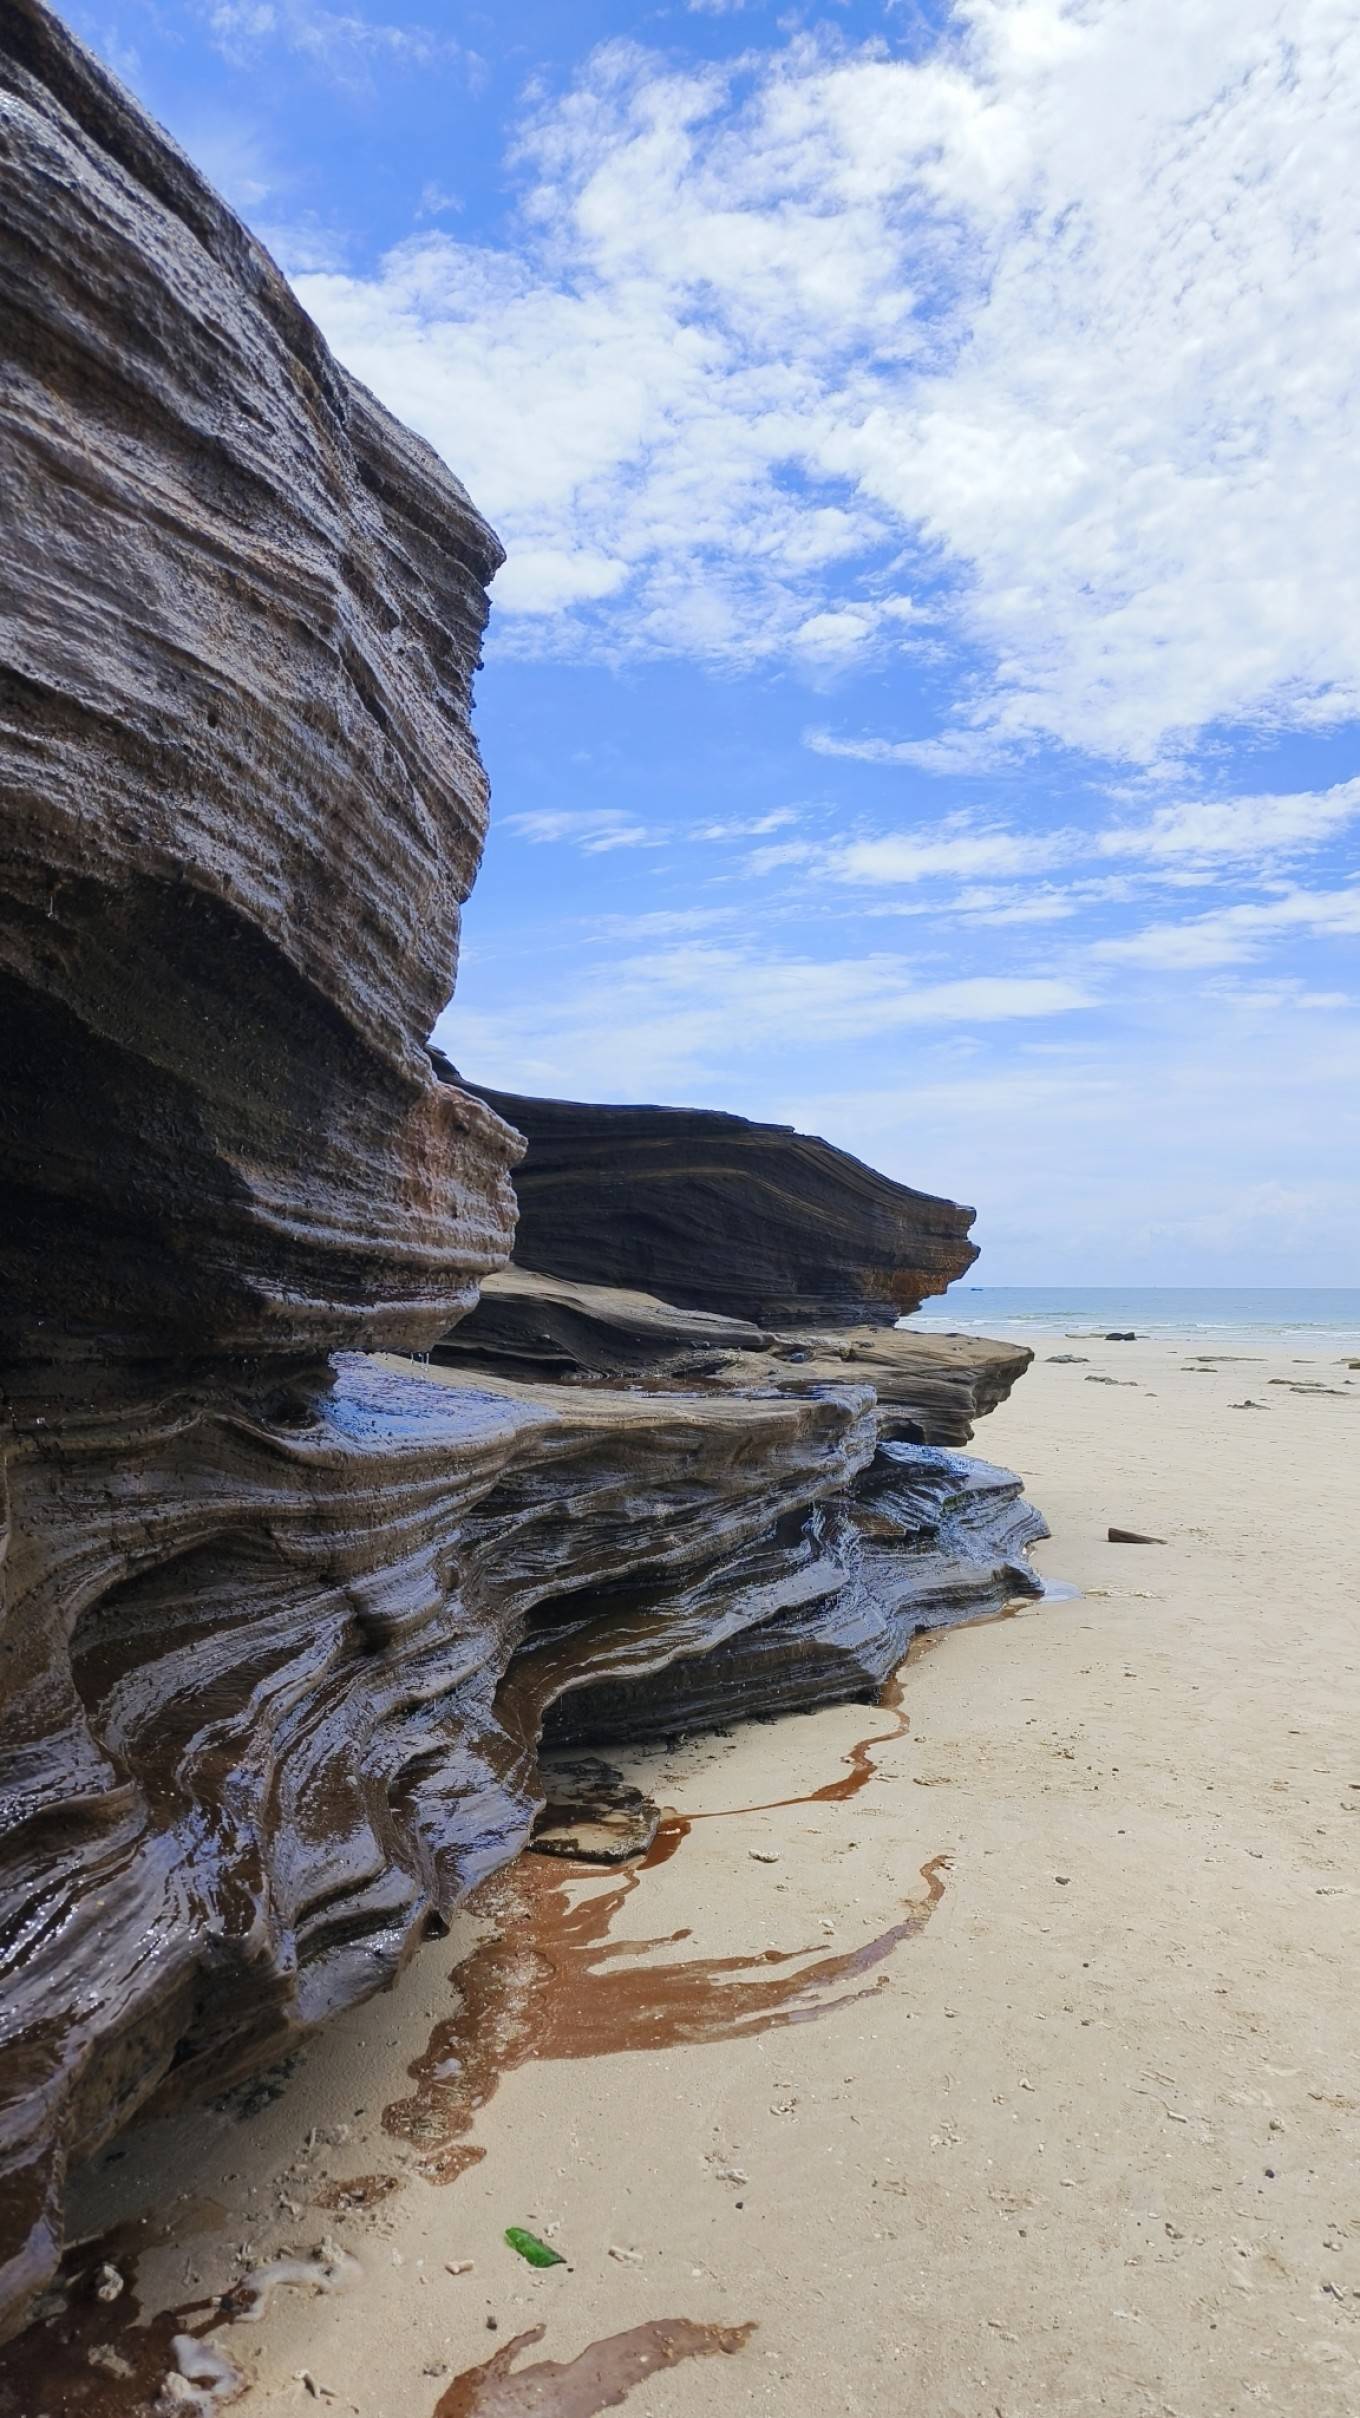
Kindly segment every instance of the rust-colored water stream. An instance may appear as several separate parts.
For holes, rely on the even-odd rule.
[[[450,2182],[485,2154],[467,2136],[504,2075],[529,2062],[647,2051],[734,2039],[819,2018],[883,1985],[863,1979],[924,1927],[944,1893],[947,1857],[933,1857],[920,1869],[923,1887],[889,1928],[845,1951],[761,1948],[733,1955],[660,1959],[654,1952],[684,1943],[689,1930],[645,1938],[612,1938],[615,1920],[648,1873],[674,1856],[696,1823],[804,1804],[846,1802],[861,1791],[878,1769],[876,1750],[901,1738],[908,1725],[899,1675],[886,1684],[879,1703],[891,1718],[850,1748],[838,1777],[801,1796],[687,1816],[666,1815],[646,1856],[600,1881],[597,1868],[568,1865],[529,1855],[482,1887],[471,1906],[496,1928],[454,1971],[460,2001],[410,2069],[414,2090],[384,2109],[386,2130],[411,2145],[429,2179]]]
[[[512,2375],[511,2367],[521,2351],[543,2339],[542,2325],[517,2335],[486,2362],[457,2377],[438,2402],[432,2418],[590,2418],[621,2403],[636,2383],[690,2358],[739,2351],[755,2328],[751,2323],[727,2326],[661,2317],[591,2344],[573,2362],[541,2361]]]
[[[468,2136],[503,2076],[528,2062],[636,2052],[735,2039],[817,2019],[885,1985],[866,1978],[924,1928],[944,1894],[947,1857],[934,1856],[921,1867],[921,1886],[887,1929],[847,1950],[765,1948],[724,1956],[657,1956],[690,1938],[687,1928],[659,1937],[613,1938],[615,1920],[649,1873],[673,1858],[697,1822],[736,1819],[784,1807],[848,1803],[876,1776],[880,1754],[909,1728],[900,1673],[885,1685],[877,1709],[888,1718],[851,1746],[836,1777],[801,1795],[685,1816],[666,1814],[645,1857],[610,1873],[529,1854],[481,1887],[470,1906],[495,1928],[454,1971],[460,2001],[410,2069],[413,2090],[383,2111],[386,2130],[410,2144],[429,2179],[450,2182],[485,2154]],[[190,2329],[199,2340],[233,2321],[230,2296],[142,2318],[135,2293],[136,2255],[158,2237],[154,2228],[126,2226],[64,2261],[65,2307],[0,2353],[0,2418],[122,2418],[153,2406],[175,2359],[173,2339]],[[541,2338],[542,2328],[523,2333],[447,2387],[432,2418],[585,2418],[618,2404],[649,2375],[689,2358],[738,2351],[752,2330],[666,2316],[592,2344],[571,2362],[538,2361],[514,2371],[515,2360]],[[344,2211],[367,2203],[366,2184],[395,2189],[396,2177],[359,2177],[320,2197]],[[105,2261],[116,2261],[127,2283],[112,2308],[98,2300],[95,2281]],[[908,1664],[938,1641],[934,1632],[913,1639]]]

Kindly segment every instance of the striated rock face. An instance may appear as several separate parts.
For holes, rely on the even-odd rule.
[[[967,1444],[975,1421],[1003,1402],[1034,1357],[1027,1346],[992,1339],[877,1327],[772,1333],[620,1288],[570,1283],[511,1266],[486,1279],[477,1307],[436,1347],[437,1359],[470,1372],[576,1381],[627,1375],[689,1383],[696,1378],[729,1390],[805,1392],[848,1381],[873,1386],[881,1438],[941,1445]]]
[[[15,2297],[40,2283],[55,2254],[65,2157],[100,2140],[163,2084],[178,2095],[218,2084],[278,2055],[290,2038],[389,1979],[428,1926],[523,1842],[538,1806],[533,1749],[548,1689],[503,1684],[531,1623],[599,1603],[619,1654],[618,1590],[634,1605],[633,1663],[679,1651],[670,1602],[692,1570],[708,1572],[706,1624],[720,1632],[757,1617],[749,1570],[761,1565],[763,1611],[802,1598],[817,1547],[802,1536],[809,1501],[838,1491],[874,1451],[869,1394],[851,1388],[804,1401],[724,1402],[442,1385],[346,1357],[323,1385],[295,1391],[286,1420],[259,1394],[180,1385],[105,1415],[67,1416],[55,1451],[42,1413],[17,1408],[9,1454],[10,1553],[5,1595],[7,1798],[0,1893],[14,1950],[4,1998],[0,2208]]]
[[[550,1101],[493,1091],[468,1081],[436,1056],[447,1077],[471,1089],[528,1139],[516,1185],[519,1203],[516,1255],[521,1267],[572,1281],[635,1287],[674,1303],[766,1325],[892,1323],[961,1276],[978,1255],[968,1236],[974,1211],[896,1183],[822,1140],[715,1111]]]
[[[57,2260],[65,2167],[144,2106],[228,2083],[385,1982],[472,1885],[522,1846],[542,1802],[536,1747],[719,1720],[872,1691],[919,1624],[963,1616],[1033,1587],[1022,1550],[1041,1526],[1010,1478],[940,1450],[1016,1372],[976,1353],[943,1366],[882,1330],[829,1345],[828,1318],[887,1315],[968,1264],[967,1217],[784,1130],[680,1112],[559,1110],[560,1154],[534,1135],[525,1211],[535,1253],[585,1256],[609,1152],[621,1172],[600,1249],[617,1278],[679,1275],[679,1306],[512,1275],[493,1289],[458,1370],[371,1358],[442,1348],[511,1244],[518,1135],[487,1099],[435,1078],[423,1041],[452,984],[459,915],[480,851],[486,792],[467,717],[496,544],[455,479],[339,369],[268,259],[176,150],[35,0],[10,0],[0,18],[0,141],[6,161],[0,458],[14,538],[0,575],[5,815],[0,835],[0,1927],[0,2332],[16,2325]]]
[[[747,1711],[778,1715],[875,1694],[902,1662],[915,1631],[981,1618],[1042,1589],[1025,1559],[1028,1546],[1048,1532],[1012,1473],[958,1456],[906,1445],[882,1446],[846,1494],[806,1518],[798,1542],[805,1558],[796,1591],[787,1591],[773,1612],[726,1620],[711,1581],[686,1590],[684,1608],[702,1621],[702,1648],[685,1659],[656,1656],[644,1665],[611,1651],[571,1661],[571,1677],[544,1712],[543,1735],[549,1746],[645,1738],[725,1723]],[[748,1586],[763,1576],[761,1558],[748,1556]],[[525,1654],[524,1675],[532,1675],[533,1656]]]
[[[1035,1356],[1027,1346],[971,1335],[930,1333],[862,1327],[836,1336],[816,1330],[774,1338],[774,1368],[767,1358],[742,1351],[712,1372],[715,1383],[748,1391],[774,1378],[782,1392],[801,1392],[848,1380],[873,1386],[880,1437],[910,1443],[959,1446],[970,1442],[975,1422],[1004,1402]]]
[[[10,2321],[52,2264],[67,2147],[100,2138],[176,2062],[189,2077],[214,2026],[243,2051],[375,1985],[447,1883],[420,1872],[424,1833],[391,1810],[422,1792],[383,1734],[390,1689],[433,1687],[387,1651],[440,1595],[444,1535],[503,1448],[450,1431],[421,1458],[406,1426],[380,1433],[326,1356],[341,1344],[433,1341],[510,1249],[517,1137],[481,1103],[435,1081],[422,1042],[452,983],[460,908],[480,856],[487,792],[467,718],[497,543],[453,476],[340,369],[267,257],[189,165],[36,0],[12,0],[0,17],[0,137],[5,173],[0,451],[8,540],[0,566],[0,1015],[6,1042],[0,1094],[0,1879],[0,2322]],[[469,1670],[497,1655],[491,1637],[464,1642]],[[440,1461],[443,1527],[427,1502]]]
[[[651,1377],[713,1370],[737,1354],[765,1352],[775,1339],[747,1322],[677,1307],[654,1296],[617,1287],[576,1284],[510,1265],[486,1279],[474,1309],[441,1342],[436,1356],[459,1366],[550,1377],[609,1376],[643,1373]]]
[[[451,989],[461,907],[481,856],[487,791],[467,717],[497,542],[447,469],[337,365],[270,260],[172,145],[35,0],[8,0],[0,21],[4,369],[0,423],[7,534],[1,573],[0,1021],[7,1036],[0,1166],[0,1358],[204,1355],[432,1339],[474,1298],[476,1280],[510,1248],[514,1139],[483,1106],[434,1081],[421,1042]]]

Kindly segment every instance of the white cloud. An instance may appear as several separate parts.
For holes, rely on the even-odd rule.
[[[1267,943],[1284,937],[1341,938],[1360,937],[1360,890],[1360,886],[1325,893],[1295,889],[1267,901],[1238,903],[1189,920],[1151,925],[1138,932],[1092,944],[1092,959],[1165,971],[1187,971],[1246,962],[1256,957]]]
[[[624,849],[659,845],[657,837],[648,827],[616,810],[539,809],[514,813],[500,818],[499,828],[534,845],[570,843],[589,856]]]
[[[710,842],[723,842],[767,835],[798,823],[801,818],[799,810],[790,807],[772,810],[754,818],[733,820],[699,826],[688,836]]]
[[[826,851],[821,859],[825,871],[836,880],[870,884],[913,883],[941,876],[1009,876],[1042,869],[1072,853],[1071,835],[1024,834],[1004,829],[952,829],[947,824],[883,837],[849,840]]]
[[[1360,816],[1360,779],[1353,779],[1321,792],[1244,796],[1219,801],[1197,800],[1160,807],[1146,822],[1114,828],[1097,836],[1099,853],[1163,861],[1260,861],[1305,850],[1325,842]]]
[[[397,247],[374,278],[303,277],[301,291],[344,357],[438,444],[509,538],[521,646],[688,653],[738,663],[777,653],[831,668],[915,639],[913,618],[876,599],[884,547],[951,620],[960,668],[945,729],[887,743],[916,768],[966,771],[1039,739],[1148,762],[1174,737],[1229,719],[1314,725],[1360,708],[1360,494],[1351,464],[1360,322],[1360,20],[1336,0],[1144,0],[961,0],[950,31],[922,58],[808,35],[727,66],[681,70],[629,44],[606,45],[567,93],[535,103],[518,146],[525,209],[514,253],[460,246],[432,233]],[[354,39],[355,18],[265,7],[299,39]]]
[[[792,644],[810,656],[841,660],[863,648],[873,635],[877,616],[867,607],[842,607],[834,610],[822,610],[809,616],[792,631]]]
[[[999,747],[995,738],[981,731],[954,731],[927,738],[892,740],[877,736],[839,737],[826,729],[812,728],[804,734],[804,743],[812,752],[828,757],[899,766],[951,777],[964,777],[993,770],[1004,758],[1005,751]]]
[[[573,553],[547,548],[524,548],[508,560],[499,577],[496,601],[501,610],[516,614],[555,614],[568,605],[609,596],[624,584],[628,576],[627,564],[584,550]]]
[[[424,68],[451,61],[470,63],[474,57],[462,43],[429,27],[370,19],[359,12],[330,9],[316,0],[198,0],[197,13],[203,18],[216,48],[233,64],[247,64],[275,45],[301,56],[341,81],[352,81],[357,72],[382,59],[405,66]]]
[[[857,1046],[915,1030],[985,1027],[1058,1018],[1089,1004],[1089,993],[1080,982],[1061,976],[983,974],[948,980],[925,980],[911,960],[885,951],[829,960],[713,940],[664,946],[607,962],[569,987],[495,1011],[473,1011],[461,996],[441,1020],[436,1038],[480,1080],[574,1096],[615,1098],[724,1097],[751,1080],[751,1069],[792,1048]]]
[[[1142,820],[1090,827],[1071,824],[1047,831],[1023,830],[964,812],[885,833],[856,832],[827,839],[783,842],[751,853],[747,868],[759,876],[800,864],[837,883],[879,889],[952,879],[975,883],[1016,882],[1061,868],[1126,859],[1132,872],[1086,876],[1057,893],[1052,888],[952,898],[947,911],[983,915],[994,921],[1048,920],[1071,913],[1076,905],[1118,900],[1154,883],[1163,889],[1203,890],[1222,878],[1277,880],[1284,865],[1325,845],[1360,817],[1360,778],[1320,791],[1186,799],[1159,807]]]

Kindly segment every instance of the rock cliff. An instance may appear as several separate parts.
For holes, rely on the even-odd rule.
[[[541,1802],[537,1746],[686,1725],[872,1691],[921,1623],[962,1616],[1034,1587],[1023,1548],[1042,1527],[1011,1478],[942,1450],[1009,1375],[984,1356],[937,1367],[889,1332],[827,1342],[832,1316],[882,1317],[968,1264],[967,1213],[892,1185],[822,1144],[737,1120],[648,1111],[625,1151],[630,1214],[613,1222],[609,1276],[690,1270],[672,1305],[539,1287],[530,1342],[519,1278],[494,1292],[462,1369],[373,1357],[441,1349],[511,1245],[519,1136],[494,1101],[435,1078],[423,1041],[449,990],[487,805],[468,709],[497,545],[454,477],[340,369],[265,254],[172,145],[36,0],[9,0],[0,20],[0,138],[8,171],[0,461],[17,537],[0,569],[0,748],[10,803],[0,833],[0,998],[9,1045],[0,1093],[0,1953],[0,2327],[17,2325],[58,2257],[66,2165],[144,2107],[228,2082],[387,1979],[478,1879],[521,1847]],[[585,1191],[530,1185],[527,1226],[581,1237]],[[642,1172],[658,1121],[676,1139],[649,1212]]]
[[[479,1097],[527,1138],[518,1178],[517,1260],[524,1269],[577,1282],[633,1287],[679,1305],[772,1326],[791,1324],[891,1323],[961,1276],[978,1256],[968,1234],[974,1211],[895,1182],[823,1140],[716,1111],[545,1100],[491,1090],[453,1070],[436,1052],[436,1066]]]
[[[514,1138],[481,1104],[435,1081],[421,1043],[453,980],[461,909],[480,858],[488,794],[467,714],[498,543],[441,462],[338,366],[271,261],[171,144],[35,0],[9,0],[0,22],[5,372],[0,419],[8,530],[1,580],[0,1010],[7,1038],[0,1213],[0,1351],[6,1359],[307,1351],[438,1335],[510,1248]]]

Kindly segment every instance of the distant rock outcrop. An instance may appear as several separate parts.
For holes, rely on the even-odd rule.
[[[892,1323],[961,1276],[978,1256],[968,1236],[974,1211],[895,1182],[823,1140],[717,1111],[546,1100],[492,1090],[458,1073],[435,1053],[445,1077],[472,1091],[527,1138],[516,1182],[519,1210],[515,1256],[523,1268],[577,1282],[628,1286],[680,1305],[766,1325]]]
[[[468,709],[497,545],[455,478],[340,369],[261,247],[39,0],[8,0],[0,19],[0,142],[9,176],[0,243],[0,469],[13,510],[0,580],[1,757],[10,798],[0,830],[0,1674],[0,2331],[18,2324],[57,2261],[66,2165],[145,2107],[229,2083],[388,1980],[474,1883],[520,1848],[544,1799],[535,1758],[544,1723],[565,1741],[817,1703],[873,1689],[915,1628],[1035,1590],[1023,1548],[1043,1527],[1010,1477],[940,1450],[1019,1370],[983,1345],[943,1361],[883,1331],[829,1345],[824,1321],[887,1317],[968,1265],[967,1217],[782,1129],[686,1112],[554,1110],[562,1154],[534,1136],[525,1225],[551,1267],[553,1226],[616,1279],[661,1278],[682,1307],[541,1284],[494,1289],[463,1371],[370,1357],[440,1348],[511,1247],[518,1135],[494,1103],[434,1077],[423,1042],[448,990],[487,804]],[[602,1152],[618,1150],[620,1186],[600,1219]]]

